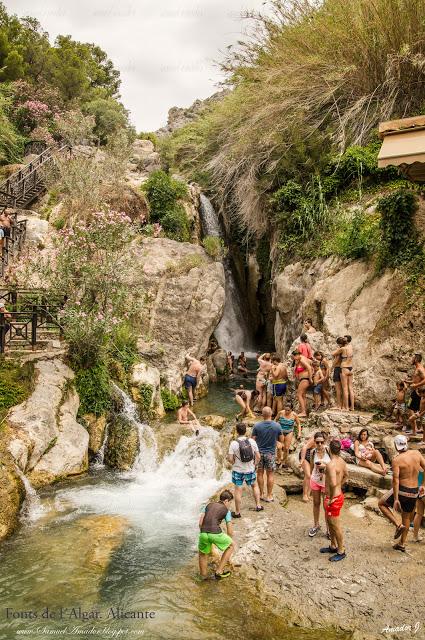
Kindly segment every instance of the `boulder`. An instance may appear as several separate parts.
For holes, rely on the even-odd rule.
[[[211,356],[212,362],[216,370],[217,374],[221,376],[225,375],[227,366],[227,352],[223,349],[217,349]]]
[[[122,414],[114,417],[109,426],[108,437],[105,454],[105,463],[110,467],[121,470],[127,471],[132,468],[136,460],[139,450],[139,435],[137,427],[132,421],[128,420]]]
[[[54,359],[35,362],[35,384],[33,392],[25,402],[12,409],[8,417],[8,424],[11,431],[9,450],[20,469],[30,477],[31,482],[38,486],[50,483],[68,476],[82,473],[87,470],[89,433],[76,420],[79,404],[79,399],[72,385],[74,374],[60,359]]]
[[[223,416],[211,414],[202,417],[201,420],[204,424],[213,428],[220,430],[225,426],[227,419]]]
[[[297,476],[293,473],[283,473],[281,474],[275,474],[275,483],[281,487],[285,489],[286,493],[289,495],[295,494],[299,494],[303,493],[303,479]]]
[[[134,365],[131,374],[130,382],[132,389],[132,396],[134,401],[137,402],[143,415],[159,418],[163,417],[165,413],[161,396],[161,390],[160,371],[156,368],[146,363],[141,362]]]
[[[8,462],[2,454],[2,463],[0,467],[0,541],[12,533],[18,523],[19,511],[25,496],[25,490],[22,481],[13,466],[13,464],[8,464]]]
[[[47,220],[41,219],[38,213],[30,210],[19,210],[18,217],[18,221],[26,219],[26,232],[25,245],[31,245],[42,248],[45,246],[47,237],[49,232],[49,223]]]
[[[106,425],[106,416],[103,415],[98,417],[93,414],[87,414],[83,416],[86,423],[89,436],[89,450],[94,454],[98,453],[102,446],[104,441]]]
[[[217,373],[211,355],[208,355],[206,359],[206,363],[209,380],[211,382],[216,382],[217,380]]]
[[[217,325],[223,313],[225,294],[223,265],[211,259],[202,247],[188,243],[181,243],[165,238],[145,238],[134,247],[134,262],[139,269],[135,275],[136,280],[134,285],[144,289],[146,301],[141,319],[141,326],[146,327],[145,334],[138,340],[139,351],[144,360],[160,370],[161,376],[174,393],[180,392],[186,365],[185,358],[188,353],[194,357],[200,357],[206,353],[210,337]]]

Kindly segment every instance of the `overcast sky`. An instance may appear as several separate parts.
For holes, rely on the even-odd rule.
[[[264,0],[143,0],[123,0],[116,2],[105,0],[4,0],[9,11],[21,17],[28,15],[38,18],[44,29],[48,31],[52,40],[59,34],[70,35],[76,40],[96,43],[103,48],[121,73],[121,93],[123,102],[130,111],[132,120],[138,131],[155,130],[166,123],[168,109],[172,106],[188,106],[197,98],[206,98],[217,90],[217,84],[221,78],[220,73],[214,64],[228,45],[236,41],[246,26],[238,17],[243,9],[258,9],[264,5]]]

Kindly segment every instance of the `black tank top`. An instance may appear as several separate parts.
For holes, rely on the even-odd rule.
[[[204,518],[201,528],[201,533],[221,533],[222,531],[220,524],[225,517],[228,510],[226,506],[221,502],[213,502],[215,503],[210,503],[206,506]]]

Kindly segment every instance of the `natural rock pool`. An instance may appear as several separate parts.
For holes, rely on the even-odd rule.
[[[183,639],[218,639],[238,636],[248,640],[283,638],[322,638],[324,633],[287,627],[284,619],[271,613],[251,587],[237,573],[226,581],[202,583],[197,580],[196,565],[197,520],[200,505],[230,479],[230,473],[222,467],[219,434],[209,428],[202,428],[199,436],[182,436],[173,452],[158,462],[151,430],[147,427],[142,449],[134,470],[128,473],[115,474],[103,468],[94,468],[87,477],[52,487],[33,501],[19,531],[1,546],[0,595],[2,603],[0,638],[8,639],[26,635],[36,640],[54,635],[73,639],[84,637],[133,637]],[[197,403],[196,410],[201,414],[213,412],[230,416],[236,412],[226,384],[212,385],[209,397]],[[325,638],[338,637],[329,631]]]

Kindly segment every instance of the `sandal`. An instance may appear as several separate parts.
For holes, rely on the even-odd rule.
[[[313,537],[317,534],[320,529],[320,524],[319,526],[310,528],[308,532],[309,537]]]
[[[232,512],[231,513],[232,518],[241,518],[241,514],[240,513]]]
[[[406,527],[402,524],[398,525],[394,534],[394,540],[397,540],[402,534]]]
[[[393,546],[394,551],[395,550],[398,550],[402,552],[406,552],[406,547],[398,543]]]
[[[256,512],[259,512],[264,511],[264,507],[262,506],[257,506],[255,509]]]

